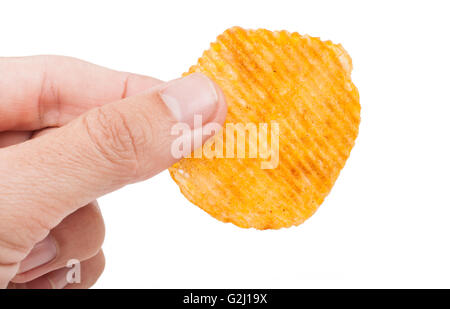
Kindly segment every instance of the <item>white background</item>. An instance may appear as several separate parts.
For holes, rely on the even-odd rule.
[[[449,199],[450,115],[449,75],[450,67],[449,7],[446,1],[266,1],[228,1],[29,1],[1,1],[0,6],[0,56],[19,56],[39,54],[57,54],[73,56],[116,69],[149,75],[165,80],[177,78],[192,65],[219,33],[234,25],[250,28],[284,29],[340,42],[353,58],[353,79],[360,92],[362,109],[360,133],[353,151],[334,188],[316,214],[303,225],[277,231],[246,230],[217,221],[187,201],[181,194],[167,171],[146,182],[130,186],[100,199],[107,227],[107,236],[104,246],[107,262],[106,270],[95,288],[240,288],[423,287],[450,287],[450,203]]]

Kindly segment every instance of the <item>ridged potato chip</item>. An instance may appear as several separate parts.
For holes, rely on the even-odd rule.
[[[352,61],[342,46],[313,37],[285,31],[250,30],[234,27],[220,35],[187,74],[200,71],[212,79],[222,88],[228,104],[227,124],[243,124],[254,123],[259,131],[246,131],[245,149],[246,157],[184,158],[169,169],[172,177],[179,186],[182,193],[193,203],[223,222],[230,222],[242,228],[275,229],[301,224],[314,213],[330,191],[346,161],[357,137],[360,120],[359,94],[351,79]],[[220,134],[203,146],[203,150],[214,149],[218,139],[224,139],[222,144],[228,146],[228,136],[239,134],[239,130],[227,132],[224,128],[224,134]],[[268,149],[272,142],[278,140],[278,159],[276,152]],[[250,153],[257,150],[262,152],[250,158]],[[268,124],[265,131],[259,124]],[[268,136],[266,146],[261,140]],[[271,159],[277,165],[270,166]],[[278,130],[278,136],[272,134]]]

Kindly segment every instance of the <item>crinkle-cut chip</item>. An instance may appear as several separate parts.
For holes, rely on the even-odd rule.
[[[234,27],[220,35],[187,74],[200,71],[212,79],[223,89],[228,105],[227,123],[266,123],[277,122],[279,126],[279,165],[272,169],[261,169],[263,159],[211,158],[185,158],[170,168],[171,175],[187,198],[214,217],[224,222],[230,222],[242,228],[275,229],[301,224],[314,213],[330,191],[346,161],[357,137],[360,120],[359,93],[351,80],[352,60],[342,46],[313,37],[285,31],[250,30]],[[247,147],[256,147],[247,138]]]

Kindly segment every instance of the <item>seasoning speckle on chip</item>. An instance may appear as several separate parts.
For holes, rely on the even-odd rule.
[[[239,144],[233,150],[234,157],[228,157],[225,149],[222,155],[185,158],[170,168],[170,173],[179,186],[182,193],[193,203],[223,222],[230,222],[242,228],[275,229],[301,224],[315,212],[330,191],[346,161],[357,137],[360,120],[360,108],[358,91],[351,81],[352,61],[341,45],[311,37],[285,31],[250,30],[234,27],[221,34],[187,74],[200,71],[216,82],[222,89],[228,104],[228,113],[225,125],[234,125],[234,131],[225,130],[203,146],[203,152],[221,144],[228,146],[228,137],[234,136],[234,142],[239,143],[239,135],[246,137],[244,147],[246,157],[238,156]],[[216,141],[223,138],[223,144]]]

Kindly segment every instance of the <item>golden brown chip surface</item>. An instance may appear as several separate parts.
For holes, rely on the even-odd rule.
[[[181,191],[190,201],[221,221],[230,222],[243,228],[274,229],[301,224],[314,213],[330,191],[346,161],[357,137],[360,118],[360,108],[358,91],[351,81],[352,60],[341,45],[311,37],[285,31],[249,30],[233,27],[219,36],[188,73],[201,72],[213,79],[222,89],[228,104],[226,123],[269,123],[269,136],[272,122],[277,122],[279,129],[279,152],[278,165],[272,169],[261,169],[261,163],[271,159],[263,158],[185,158],[170,168],[170,173],[179,186]],[[249,142],[247,135],[247,154],[258,146]]]

